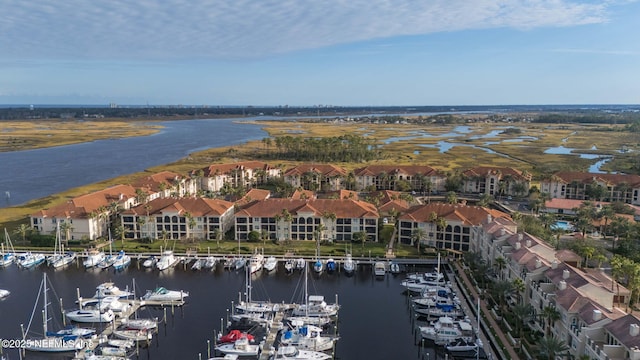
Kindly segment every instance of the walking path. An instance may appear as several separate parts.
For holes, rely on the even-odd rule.
[[[503,354],[503,358],[508,355],[508,359],[519,359],[520,357],[517,353],[497,322],[492,315],[485,302],[481,300],[480,305],[481,311],[484,316],[485,321],[488,321],[489,327],[495,331],[495,335],[499,338],[507,354]],[[467,275],[460,265],[458,261],[450,261],[449,264],[453,266],[457,271],[457,278],[463,281],[470,295],[474,299],[478,299],[479,295],[476,290],[475,286],[472,284]]]

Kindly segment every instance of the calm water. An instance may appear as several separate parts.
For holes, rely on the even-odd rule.
[[[159,133],[149,136],[97,141],[79,144],[32,150],[0,153],[0,207],[15,206],[31,200],[40,198],[80,186],[144,170],[151,167],[169,163],[180,159],[195,151],[243,143],[247,141],[264,138],[267,134],[256,124],[240,123],[233,119],[216,119],[214,120],[183,120],[158,123],[165,128]],[[242,120],[255,120],[260,118],[246,118]]]
[[[73,309],[78,287],[82,296],[89,297],[93,295],[98,284],[113,280],[121,289],[135,281],[138,297],[146,290],[159,286],[188,291],[190,295],[184,308],[175,310],[174,317],[168,308],[166,325],[161,325],[149,348],[141,351],[140,358],[158,360],[197,359],[200,352],[205,360],[207,353],[207,340],[213,339],[213,331],[220,329],[221,319],[226,317],[232,301],[237,301],[239,293],[245,291],[244,272],[227,271],[220,267],[214,272],[205,271],[195,272],[180,266],[166,273],[155,271],[138,270],[134,260],[130,268],[120,273],[109,271],[87,271],[73,267],[56,271],[45,268],[30,270],[20,270],[14,265],[6,269],[0,269],[0,288],[8,289],[13,293],[0,304],[0,338],[20,338],[20,324],[27,324],[34,306],[43,271],[47,271],[55,293],[48,291],[51,299],[61,298],[65,309]],[[414,346],[410,317],[405,296],[399,283],[403,277],[386,276],[383,280],[375,279],[368,268],[360,267],[357,273],[349,277],[341,273],[316,275],[309,275],[309,293],[324,295],[327,302],[334,302],[336,294],[342,306],[339,315],[338,331],[341,337],[337,345],[336,357],[342,359],[415,359],[418,355],[418,347]],[[252,278],[253,300],[300,302],[304,287],[303,275],[299,273],[288,275],[281,269],[272,274],[262,273]],[[140,317],[163,316],[162,309],[141,309]],[[41,332],[42,325],[40,304],[34,316],[33,328]],[[53,358],[53,356],[27,352],[27,359]],[[61,328],[60,312],[51,315]],[[4,352],[12,360],[18,358],[17,352]],[[52,308],[60,309],[59,301],[52,301]]]

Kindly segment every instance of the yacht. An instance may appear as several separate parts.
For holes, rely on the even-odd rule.
[[[307,360],[305,359],[322,360],[330,359],[333,357],[325,353],[319,351],[301,350],[294,346],[280,346],[276,352],[274,360],[290,359],[288,360]]]
[[[98,299],[108,297],[128,298],[133,296],[134,293],[126,290],[122,290],[116,286],[111,282],[107,282],[101,284],[96,287],[96,292],[93,298]]]
[[[336,337],[322,336],[322,328],[312,325],[305,325],[300,322],[292,322],[293,328],[286,331],[282,334],[280,341],[281,344],[289,346],[294,346],[300,349],[320,351],[326,351],[334,348],[335,342],[339,339]]]
[[[86,268],[91,268],[98,265],[99,263],[103,261],[105,257],[105,253],[96,249],[93,249],[88,252],[86,259],[83,262],[83,266]]]
[[[385,276],[386,272],[386,266],[384,262],[379,261],[374,264],[374,272],[375,276],[379,276],[381,277]]]
[[[324,296],[320,295],[309,295],[308,300],[306,304],[302,304],[295,308],[292,313],[293,316],[325,317],[332,316],[336,315],[340,307],[338,304],[327,304],[324,300]]]
[[[124,250],[120,250],[114,261],[112,265],[116,271],[122,270],[129,266],[131,262],[131,258],[130,256],[125,254]]]
[[[268,272],[270,272],[276,269],[278,263],[277,259],[273,256],[269,256],[264,263],[263,268]]]
[[[264,262],[264,257],[262,254],[258,253],[253,255],[250,259],[249,263],[250,273],[252,274],[262,269]]]
[[[356,263],[355,262],[352,258],[351,254],[347,254],[347,255],[343,263],[343,270],[344,270],[346,274],[351,274],[355,271],[356,267]]]
[[[143,300],[164,301],[180,301],[184,300],[184,298],[189,296],[189,293],[181,290],[179,291],[173,290],[169,290],[163,287],[159,287],[153,290],[148,290],[146,294],[142,298]]]
[[[113,310],[108,310],[102,313],[100,310],[84,309],[80,309],[72,311],[66,313],[67,318],[72,321],[84,323],[105,323],[113,321],[115,316]]]
[[[34,268],[44,263],[46,259],[44,255],[42,254],[28,252],[18,256],[17,261],[18,266],[23,269],[29,269]]]
[[[260,344],[250,344],[248,338],[244,337],[239,339],[232,343],[226,343],[220,344],[215,347],[216,350],[226,355],[226,354],[237,355],[241,357],[249,357],[247,356],[257,357],[259,353],[260,349]]]
[[[436,345],[445,345],[457,339],[463,339],[472,341],[474,337],[473,329],[471,325],[468,321],[457,321],[452,318],[447,316],[444,316],[433,322],[428,326],[420,326],[419,328],[422,338],[424,339],[433,341]]]
[[[169,250],[165,250],[162,254],[160,258],[155,265],[158,270],[163,271],[170,268],[174,267],[179,261],[179,260],[176,256],[175,258],[173,251]]]

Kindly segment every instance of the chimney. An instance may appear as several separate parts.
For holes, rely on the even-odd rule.
[[[518,240],[521,241],[523,240],[523,233],[518,233]]]
[[[629,334],[634,337],[639,335],[640,333],[640,325],[636,324],[631,324],[630,327]]]
[[[535,263],[535,267],[536,269],[541,267],[542,265],[541,261],[540,259],[536,259]]]
[[[570,274],[569,270],[563,270],[563,276],[562,274],[563,279],[568,279],[570,275]]]
[[[558,261],[554,259],[551,265],[552,270],[553,269],[557,269],[558,263]]]
[[[527,239],[525,243],[527,248],[531,247],[531,240],[529,239]]]
[[[506,232],[505,228],[501,228],[500,231],[500,236],[504,236]]]
[[[593,321],[599,321],[602,317],[602,312],[599,310],[595,309],[594,311],[593,309]]]
[[[515,249],[518,250],[521,248],[521,244],[519,240],[518,242],[515,243]]]
[[[492,216],[489,214],[487,214],[487,224],[490,224],[492,221]]]
[[[563,280],[561,280],[558,285],[558,289],[561,290],[565,290],[567,286],[567,283]]]

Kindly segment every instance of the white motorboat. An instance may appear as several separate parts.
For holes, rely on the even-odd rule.
[[[236,271],[241,269],[246,266],[247,260],[242,257],[236,257],[234,260],[233,265]]]
[[[474,353],[484,346],[480,338],[478,338],[474,341],[470,341],[465,339],[459,338],[445,345],[445,349],[451,353],[469,353],[473,352]]]
[[[112,265],[115,270],[117,271],[122,270],[129,266],[131,262],[131,257],[124,252],[124,250],[120,250],[114,261]]]
[[[51,320],[48,314],[48,306],[51,305],[47,298],[48,286],[47,276],[44,272],[40,288],[40,291],[43,296],[43,308],[42,312],[43,326],[43,332],[44,336],[40,336],[36,338],[28,338],[24,335],[24,349],[36,352],[54,352],[58,353],[65,352],[70,352],[78,350],[85,344],[81,341],[77,341],[80,337],[73,335],[69,335],[61,337],[48,335],[48,322]],[[40,296],[38,296],[33,310],[36,310]],[[31,326],[31,320],[27,326],[29,330]]]
[[[232,354],[225,354],[224,356],[220,357],[213,357],[206,360],[236,360],[239,358],[238,355]]]
[[[257,356],[259,353],[260,345],[256,344],[250,344],[248,339],[246,338],[241,338],[232,343],[228,343],[220,344],[215,347],[216,350],[224,354],[229,354],[238,355],[239,357],[250,356]]]
[[[374,272],[375,276],[379,276],[380,277],[385,276],[386,272],[386,264],[383,262],[379,262],[381,261],[374,263]]]
[[[146,294],[142,298],[143,300],[166,301],[180,301],[189,296],[189,293],[181,290],[178,291],[174,290],[169,290],[163,287],[159,287],[153,290],[148,290]]]
[[[108,297],[98,298],[80,299],[80,308],[89,308],[99,310],[103,312],[107,310],[111,310],[114,312],[123,312],[128,310],[131,305],[125,302],[121,302],[119,297],[113,296],[106,296]]]
[[[10,295],[10,291],[9,290],[1,289],[0,290],[0,299],[3,299],[9,296]]]
[[[196,259],[193,263],[191,267],[191,270],[197,271],[203,268],[206,261],[205,259]]]
[[[158,324],[157,319],[131,319],[125,318],[121,320],[121,324],[126,327],[130,329],[149,330],[157,328]]]
[[[0,259],[0,267],[5,267],[10,265],[14,263],[16,259],[15,251],[9,236],[7,229],[5,227],[4,231],[5,235],[5,241],[1,244]],[[5,248],[5,243],[6,242],[6,251]]]
[[[455,298],[436,296],[425,296],[427,297],[414,298],[412,299],[413,303],[419,306],[424,307],[429,307],[444,306],[455,307],[460,305],[459,299]]]
[[[157,262],[158,260],[155,256],[151,256],[149,257],[143,261],[142,266],[145,268],[153,268]]]
[[[436,305],[438,306],[426,307],[418,307],[414,309],[415,313],[421,317],[434,318],[439,318],[445,316],[453,318],[458,319],[464,318],[466,315],[459,307],[450,305]]]
[[[265,271],[269,272],[273,271],[276,269],[278,262],[278,260],[273,256],[269,256],[265,261],[263,266]]]
[[[422,338],[433,341],[437,345],[444,345],[460,338],[466,340],[473,340],[474,336],[472,325],[467,321],[457,321],[450,317],[446,316],[440,318],[428,326],[420,326],[419,328]]]
[[[425,289],[429,287],[446,287],[448,286],[447,282],[444,277],[440,277],[436,279],[424,278],[408,278],[402,281],[401,284],[407,291],[415,293],[421,293]]]
[[[294,266],[296,270],[304,270],[306,265],[306,260],[303,258],[299,258],[295,260]]]
[[[285,271],[289,273],[293,271],[295,267],[294,261],[290,259],[289,259],[285,261],[284,265]]]
[[[101,262],[103,261],[105,257],[105,253],[96,249],[91,249],[88,253],[86,258],[83,262],[83,266],[88,269],[96,266]]]
[[[332,322],[331,317],[327,316],[291,316],[286,318],[290,322],[297,322],[309,325],[313,325],[323,327],[327,325]]]
[[[100,346],[100,351],[101,355],[110,356],[118,356],[123,357],[127,356],[126,349],[118,347],[116,347],[102,346],[101,348]]]
[[[82,358],[86,360],[129,360],[127,357],[110,355],[98,355],[94,353],[94,352],[90,350],[86,350]]]
[[[106,343],[110,346],[123,348],[127,349],[132,348],[135,344],[135,342],[131,340],[121,339],[108,339]]]
[[[46,334],[47,336],[58,337],[63,337],[74,336],[78,337],[87,338],[92,336],[96,333],[96,329],[90,328],[84,328],[72,325],[65,328],[55,332],[48,331]]]
[[[264,262],[264,257],[261,253],[256,253],[250,258],[249,265],[250,273],[252,274],[257,272],[262,269]]]
[[[117,256],[109,254],[111,255],[105,255],[105,256],[102,261],[99,262],[96,266],[97,268],[102,269],[102,270],[107,269],[113,265],[116,259],[116,257]]]
[[[131,340],[135,342],[146,341],[150,341],[153,335],[151,331],[147,331],[143,329],[117,329],[113,331],[113,336],[117,337],[118,339]]]
[[[394,261],[389,264],[389,271],[393,274],[397,274],[401,273],[401,269],[399,264],[398,263]]]
[[[155,266],[159,271],[163,271],[173,267],[179,262],[179,258],[175,257],[173,251],[171,250],[165,250],[162,254],[160,258],[155,265]]]
[[[102,312],[96,309],[79,309],[77,310],[70,311],[66,313],[67,319],[77,322],[86,323],[107,323],[113,321],[115,316],[113,311],[109,310]]]
[[[96,287],[96,292],[94,296],[95,299],[101,299],[99,298],[109,297],[128,298],[134,296],[134,293],[129,291],[120,289],[111,282],[106,282],[101,284]]]
[[[216,265],[218,261],[217,258],[216,258],[212,256],[208,256],[208,257],[203,260],[205,260],[203,266],[206,269],[213,269]]]
[[[280,346],[276,352],[274,359],[304,360],[308,359],[321,360],[331,359],[333,357],[330,355],[319,351],[301,350],[294,346]]]
[[[288,330],[283,333],[280,340],[281,344],[289,346],[294,346],[300,349],[319,351],[326,351],[334,348],[335,343],[338,339],[337,337],[321,336],[322,328],[312,325],[305,325],[298,322],[292,322],[293,328]]]
[[[45,262],[46,258],[43,254],[27,252],[18,256],[16,261],[19,267],[23,269],[29,269],[34,268],[40,265]]]
[[[351,255],[352,254],[347,254],[347,255],[343,263],[343,269],[347,274],[351,274],[355,271],[356,267],[356,264]]]

